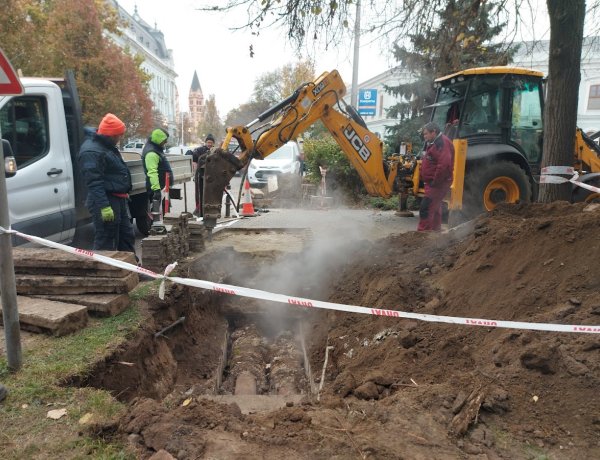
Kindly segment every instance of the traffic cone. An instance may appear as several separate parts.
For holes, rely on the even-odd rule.
[[[241,215],[244,217],[251,217],[256,215],[252,201],[250,186],[248,179],[246,178],[244,185],[244,201],[242,207],[242,211]]]

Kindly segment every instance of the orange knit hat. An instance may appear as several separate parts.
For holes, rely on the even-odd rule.
[[[103,118],[98,128],[97,133],[102,135],[109,136],[117,136],[121,135],[125,133],[125,124],[116,116],[114,114],[108,113]]]

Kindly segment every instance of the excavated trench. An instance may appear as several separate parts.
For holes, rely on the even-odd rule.
[[[437,458],[600,458],[598,334],[559,334],[540,331],[421,322],[390,316],[372,316],[256,301],[219,292],[170,286],[165,302],[152,295],[142,309],[147,318],[138,334],[96,366],[91,374],[74,379],[73,384],[105,388],[130,406],[118,424],[118,433],[144,459],[164,450],[180,460],[196,458]],[[373,242],[352,238],[353,225],[342,221],[331,239],[296,231],[237,231],[217,239],[197,259],[190,261],[178,275],[333,302],[461,318],[479,318],[598,327],[598,274],[589,268],[597,265],[598,247],[595,237],[600,209],[554,203],[501,209],[477,222],[472,233],[455,241],[452,234],[436,236],[414,232],[395,234]],[[322,384],[320,398],[310,398]]]
[[[153,296],[141,307],[148,312],[148,318],[137,335],[97,365],[89,375],[73,378],[72,384],[107,389],[121,401],[130,402],[139,397],[167,400],[195,396],[227,403],[235,402],[243,413],[270,410],[297,402],[316,391],[306,347],[314,320],[318,315],[303,308],[227,295],[223,293],[172,285],[164,301]],[[261,231],[229,231],[217,236],[202,255],[184,265],[182,276],[297,295],[316,294],[316,272],[303,272],[307,258],[302,252],[305,245],[311,241],[310,233],[303,230],[265,230]]]

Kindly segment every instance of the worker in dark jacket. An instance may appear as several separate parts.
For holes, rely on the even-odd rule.
[[[94,244],[93,248],[99,250],[115,250],[135,252],[134,248],[135,238],[130,216],[128,204],[129,193],[132,187],[130,172],[119,151],[117,145],[125,132],[125,125],[119,118],[109,112],[103,118],[96,133],[88,136],[80,148],[79,157],[80,168],[88,189],[86,205],[92,216],[95,232]]]
[[[442,201],[450,189],[453,180],[454,148],[449,138],[440,132],[439,126],[432,122],[426,124],[422,131],[426,143],[424,155],[421,164],[420,174],[425,186],[425,197],[421,200],[420,213],[420,220],[418,226],[418,231],[437,231],[441,230]]]
[[[203,193],[204,175],[206,158],[210,151],[214,147],[215,141],[213,134],[207,134],[205,141],[205,145],[197,148],[193,150],[193,161],[195,165],[195,188],[196,208],[193,214],[200,217],[203,216]]]
[[[173,184],[173,173],[169,162],[164,153],[164,148],[167,142],[169,135],[165,130],[158,128],[153,130],[142,150],[142,161],[144,170],[146,177],[146,187],[150,201],[161,201],[161,190],[165,188],[166,184],[166,176],[169,175],[170,184]]]

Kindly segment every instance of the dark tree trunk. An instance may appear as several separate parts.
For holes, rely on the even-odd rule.
[[[581,54],[585,11],[585,0],[547,0],[551,31],[550,38],[548,86],[544,115],[543,166],[572,166],[577,116],[578,95],[579,91]],[[540,184],[539,202],[546,202],[570,199],[571,184],[558,185],[552,184]]]

